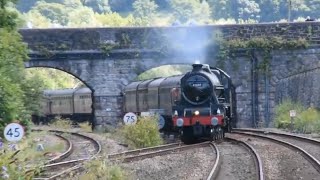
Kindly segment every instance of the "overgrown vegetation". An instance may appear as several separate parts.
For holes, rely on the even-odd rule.
[[[32,179],[35,174],[39,173],[39,167],[46,161],[52,158],[54,156],[51,154],[55,154],[63,152],[65,147],[63,142],[52,143],[52,142],[48,143],[46,137],[46,132],[32,132],[28,137],[24,137],[23,140],[15,143],[4,143],[0,150],[0,179],[7,179],[18,180]],[[38,144],[42,144],[44,148],[43,150],[38,150]],[[32,169],[32,171],[27,171]]]
[[[109,162],[105,159],[103,160],[94,160],[86,162],[85,165],[87,171],[82,175],[79,176],[81,177],[77,178],[81,180],[96,179],[117,180],[121,180],[126,179],[127,176],[124,170],[120,167]]]
[[[234,60],[239,52],[240,51],[250,57],[252,57],[252,52],[255,51],[254,53],[258,53],[263,57],[262,62],[260,62],[258,66],[258,70],[264,73],[269,73],[269,64],[271,60],[271,54],[272,50],[279,50],[283,49],[287,50],[296,49],[306,48],[310,45],[307,40],[303,38],[301,38],[294,40],[283,39],[282,37],[255,37],[248,40],[238,39],[224,40],[220,40],[218,47],[218,63],[220,67],[223,67],[226,60],[231,60],[235,67],[238,66]]]
[[[296,103],[290,100],[285,100],[280,104],[275,107],[275,127],[280,128],[287,129],[291,129],[291,119],[289,115],[290,110],[295,110],[297,115],[293,120],[293,129],[298,132],[305,133],[320,133],[320,113],[316,108],[312,107],[307,108],[303,107],[300,103]]]
[[[158,129],[158,121],[157,117],[151,117],[139,117],[138,120],[137,124],[133,125],[124,126],[122,130],[122,133],[125,138],[127,143],[131,146],[135,148],[139,148],[150,147],[162,144],[163,142]]]
[[[56,116],[49,125],[50,127],[62,129],[69,129],[73,126],[70,124],[72,124],[71,120],[62,118],[60,116]]]
[[[0,168],[1,166],[0,175],[0,179],[20,180],[31,180],[36,172],[37,171],[31,171],[30,173],[26,173],[26,163],[17,158],[16,156],[19,151],[6,152],[3,150],[1,150],[0,153]]]

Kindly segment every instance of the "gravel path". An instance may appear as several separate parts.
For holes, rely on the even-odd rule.
[[[262,159],[265,172],[266,179],[269,180],[279,180],[279,179],[283,180],[287,179],[294,180],[299,180],[303,179],[310,180],[318,180],[320,175],[312,166],[308,161],[303,158],[300,154],[284,146],[265,140],[257,138],[240,135],[231,134],[230,136],[247,142],[253,146],[257,151]]]
[[[139,161],[123,164],[121,166],[130,172],[130,178],[134,179],[147,180],[173,180],[171,179],[195,180],[206,179],[210,172],[212,168],[215,161],[215,152],[209,147],[203,147],[172,154],[146,159]]]
[[[243,146],[230,142],[223,142],[217,145],[220,152],[221,159],[222,163],[219,174],[217,178],[219,180],[255,180],[258,178],[257,177],[254,160],[249,151],[244,148]]]

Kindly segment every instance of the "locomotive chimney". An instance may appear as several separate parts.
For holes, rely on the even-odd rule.
[[[201,70],[203,65],[201,64],[194,64],[192,65],[193,67],[193,71],[197,71]]]

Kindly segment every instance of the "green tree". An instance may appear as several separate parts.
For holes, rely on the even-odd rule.
[[[7,122],[14,119],[20,116],[24,115],[25,111],[23,97],[24,99],[24,93],[22,89],[22,85],[24,84],[24,79],[23,68],[24,70],[23,61],[27,59],[27,55],[26,46],[22,42],[20,35],[15,31],[11,30],[9,31],[3,28],[0,28],[0,119],[7,121]]]
[[[132,5],[135,0],[109,0],[110,7],[112,11],[112,12],[125,13],[129,12],[133,10],[132,7]]]
[[[261,10],[259,16],[258,20],[262,22],[272,21],[276,21],[276,20],[280,19],[280,6],[281,0],[257,0],[259,1],[255,1],[259,4]]]
[[[111,12],[111,11],[108,0],[82,0],[83,5],[90,7],[96,12],[101,13],[106,13]]]
[[[126,16],[128,17],[123,17],[119,14],[114,12],[113,13],[99,14],[95,14],[95,17],[98,22],[103,26],[111,27],[128,26],[133,26],[135,23],[135,18],[131,15]]]
[[[36,3],[36,7],[35,5],[31,10],[32,11],[37,11],[32,13],[37,13],[37,12],[51,21],[51,22],[56,23],[62,25],[67,25],[68,19],[68,14],[69,12],[63,4],[55,3],[47,3],[43,1],[41,1]]]
[[[222,19],[235,18],[232,16],[231,5],[231,0],[208,0],[208,3],[210,6],[212,14],[212,18],[217,19]]]
[[[18,20],[18,15],[17,13],[12,11],[8,11],[7,8],[8,3],[14,3],[17,1],[15,0],[0,0],[0,28],[7,28],[11,29],[15,28],[18,24],[19,18]]]
[[[19,21],[18,14],[14,11],[7,11],[7,3],[12,3],[16,1],[8,1],[0,0],[0,11],[3,16],[0,17],[0,131],[2,131],[4,126],[13,120],[18,120],[25,125],[28,124],[28,119],[30,119],[30,115],[33,110],[33,105],[38,103],[34,100],[39,99],[39,90],[40,84],[34,84],[37,82],[33,79],[25,79],[24,62],[27,58],[27,46],[23,43],[20,35],[17,30],[17,26]],[[9,19],[1,18],[3,17],[11,17]]]
[[[238,8],[237,10],[239,14],[238,17],[240,19],[247,20],[251,18],[252,19],[256,19],[256,17],[260,11],[260,9],[259,4],[252,0],[238,0]]]
[[[193,20],[198,22],[203,21],[208,21],[210,16],[211,12],[209,5],[206,1],[194,0],[172,0],[171,2],[170,0],[170,5],[173,11],[173,13],[176,19],[183,23]]]
[[[84,6],[83,6],[76,9],[75,9],[68,14],[68,24],[66,24],[70,27],[83,27],[96,26],[98,25],[95,16],[95,14],[91,8]]]
[[[31,26],[28,28],[46,28],[51,27],[52,22],[51,21],[51,20],[42,15],[40,12],[36,11],[32,10],[34,11],[29,11],[28,13],[24,13],[24,15],[23,17],[26,23],[27,23],[26,26]]]
[[[166,77],[175,75],[179,75],[191,70],[191,67],[188,65],[164,65],[166,66],[162,66],[155,68],[149,70],[144,72],[137,77],[138,80],[142,80],[161,77]]]
[[[156,3],[155,5],[155,2],[151,0],[138,0],[133,3],[134,15],[139,18],[142,18],[150,16],[154,16],[156,11],[158,7]]]
[[[158,7],[156,3],[155,5],[155,2],[151,0],[138,0],[133,3],[134,15],[137,18],[141,20],[141,22],[139,23],[149,25],[153,19],[156,15],[156,11]]]

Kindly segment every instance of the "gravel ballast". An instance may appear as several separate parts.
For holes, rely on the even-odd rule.
[[[206,179],[210,172],[212,168],[215,161],[216,156],[214,151],[209,147],[204,147],[195,149],[183,151],[178,153],[174,153],[162,156],[158,156],[153,158],[146,159],[121,165],[122,167],[130,172],[130,178],[134,179],[145,180],[169,180],[176,179],[195,180]]]

